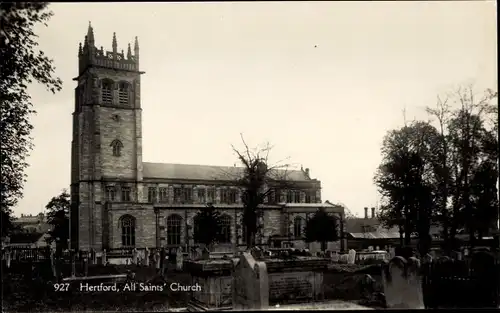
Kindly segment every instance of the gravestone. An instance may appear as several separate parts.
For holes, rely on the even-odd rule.
[[[380,249],[379,245],[378,247],[377,245],[375,248],[376,251],[379,251]]]
[[[266,310],[269,305],[269,283],[266,265],[264,262],[259,262],[253,257],[251,253],[243,252],[234,268],[233,274],[232,291],[232,306],[234,310]]]
[[[55,260],[54,249],[50,249],[50,262],[53,276],[56,278],[58,278],[58,273],[57,275]]]
[[[255,247],[251,249],[251,253],[254,258],[257,259],[261,259],[262,257],[262,251],[259,247]]]
[[[150,265],[150,252],[148,248],[146,248],[144,254],[144,265],[145,267],[149,267]]]
[[[356,251],[352,249],[350,250],[349,250],[347,263],[349,264],[353,264],[355,263]]]
[[[369,246],[368,249],[369,252],[371,252],[375,249],[374,248],[373,246]]]
[[[7,249],[5,250],[6,264],[7,268],[10,268],[12,256],[12,254],[10,250],[11,249]]]
[[[135,247],[132,251],[132,264],[138,264],[138,251]]]
[[[339,258],[340,262],[340,263],[344,263],[344,264],[348,263],[348,255],[346,254],[342,254],[342,256],[341,254]]]
[[[335,251],[332,255],[332,258],[331,258],[333,262],[339,262],[339,254],[336,252]]]
[[[202,260],[209,260],[210,258],[210,252],[207,247],[205,247],[202,252]]]
[[[103,265],[107,265],[107,253],[105,249],[104,249],[102,253],[102,263]]]
[[[182,271],[183,267],[184,258],[183,251],[183,250],[180,246],[177,250],[176,255],[176,270],[181,271]]]
[[[155,252],[154,256],[154,260],[156,269],[161,269],[161,256],[159,251],[158,248]]]
[[[423,257],[423,262],[427,264],[428,264],[432,263],[433,259],[432,255],[428,253]]]
[[[407,260],[400,256],[397,256],[390,260],[384,268],[383,274],[382,276],[387,308],[392,309],[425,309],[423,298],[422,285],[422,281],[419,274],[420,268],[420,263],[418,259],[412,257]]]
[[[396,255],[396,251],[395,247],[390,247],[389,250],[389,259],[391,259],[395,257]]]

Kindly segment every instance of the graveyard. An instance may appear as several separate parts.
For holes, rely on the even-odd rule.
[[[134,249],[131,254],[93,253],[64,253],[57,261],[53,253],[22,249],[5,249],[3,255],[3,272],[10,284],[4,284],[4,308],[9,311],[80,311],[84,310],[181,311],[259,310],[292,310],[305,309],[316,310],[351,309],[477,307],[498,307],[500,273],[498,260],[494,254],[486,251],[478,251],[459,259],[428,255],[422,259],[392,255],[393,251],[388,252],[383,258],[370,258],[353,250],[343,253],[328,251],[313,255],[306,249],[266,249],[256,247],[234,255],[211,253],[206,249],[197,249],[190,253],[178,253],[179,257],[167,260],[165,251],[153,249]],[[95,286],[116,286],[117,290],[81,290],[81,284]],[[182,290],[186,286],[200,286],[189,291]],[[452,289],[454,297],[447,296]]]

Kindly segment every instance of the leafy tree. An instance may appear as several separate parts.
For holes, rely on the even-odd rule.
[[[46,24],[53,13],[47,10],[48,3],[42,2],[1,2],[0,7],[0,22],[2,26],[0,32],[0,95],[1,110],[0,125],[1,130],[0,135],[1,148],[0,152],[1,164],[1,188],[2,236],[6,235],[12,227],[11,219],[11,209],[23,195],[23,187],[26,177],[24,171],[28,165],[25,160],[32,147],[32,139],[29,134],[33,128],[29,119],[31,115],[35,113],[27,88],[30,83],[37,82],[43,85],[53,93],[60,90],[62,83],[60,79],[53,77],[54,71],[53,61],[36,48],[38,44],[33,30],[35,26],[41,23]]]
[[[467,88],[459,88],[452,96],[459,107],[452,114],[448,124],[449,133],[447,138],[449,142],[451,159],[450,163],[450,174],[452,183],[450,187],[451,203],[451,218],[450,238],[452,242],[460,227],[465,229],[469,232],[471,246],[475,243],[478,221],[474,218],[482,216],[476,212],[481,209],[473,205],[480,203],[474,199],[473,188],[474,175],[485,176],[479,173],[484,171],[484,163],[488,162],[494,165],[489,168],[495,172],[498,172],[498,128],[495,124],[491,127],[487,126],[488,117],[495,111],[492,102],[497,99],[498,93],[488,90],[481,96],[477,96],[473,91],[471,86]],[[496,190],[496,183],[488,179],[490,186],[482,186],[488,190]]]
[[[306,223],[306,227],[305,232],[306,242],[320,242],[322,251],[326,251],[326,243],[330,241],[334,241],[338,240],[338,229],[337,220],[334,216],[330,215],[322,208],[319,208],[315,213]]]
[[[213,205],[209,204],[206,208],[200,210],[194,218],[194,231],[193,238],[196,243],[201,243],[210,249],[213,244],[219,241],[222,234],[221,219],[220,213],[215,209]]]
[[[61,194],[57,196],[52,198],[46,206],[47,211],[47,217],[48,223],[52,226],[52,230],[49,232],[51,236],[56,242],[56,247],[59,249],[66,249],[67,247],[69,236],[69,220],[70,200],[70,196],[65,189]]]
[[[241,134],[241,138],[245,148],[242,152],[238,151],[234,146],[232,147],[239,160],[243,166],[243,172],[237,173],[238,177],[234,181],[235,185],[239,187],[243,206],[243,219],[244,229],[246,230],[245,239],[248,248],[254,247],[256,243],[256,235],[262,229],[263,225],[257,221],[262,215],[260,208],[266,198],[276,192],[290,188],[294,186],[288,179],[287,165],[281,164],[270,166],[268,163],[268,155],[272,148],[268,143],[264,148],[251,150]]]
[[[433,159],[434,148],[439,137],[437,130],[429,124],[421,121],[416,121],[397,130],[390,131],[384,140],[382,149],[383,159],[382,163],[379,167],[375,176],[375,182],[384,200],[384,204],[381,208],[380,219],[385,227],[399,226],[401,244],[409,245],[412,233],[417,232],[421,242],[422,251],[429,248],[429,232],[434,213],[435,180],[432,174],[434,166]]]

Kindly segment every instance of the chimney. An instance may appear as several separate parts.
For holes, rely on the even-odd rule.
[[[368,207],[365,207],[364,210],[365,214],[364,218],[367,219],[368,219]]]
[[[306,167],[305,172],[308,178],[309,176],[310,178],[310,172],[308,167],[307,169]]]
[[[375,218],[375,209],[373,206],[371,209],[371,218]]]

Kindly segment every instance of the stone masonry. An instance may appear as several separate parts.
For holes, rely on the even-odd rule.
[[[241,173],[241,168],[142,162],[142,109],[140,93],[140,77],[144,72],[139,71],[139,45],[137,37],[132,49],[129,43],[127,52],[118,52],[117,37],[113,35],[112,52],[96,47],[93,29],[89,23],[87,34],[79,49],[79,74],[74,80],[78,83],[75,92],[75,109],[73,115],[73,137],[71,145],[71,207],[70,218],[71,247],[83,250],[93,248],[97,250],[113,248],[166,246],[169,234],[168,218],[175,215],[182,220],[176,231],[180,231],[180,246],[194,246],[193,238],[194,216],[210,202],[230,219],[230,243],[224,244],[228,250],[243,244],[242,205],[239,191],[233,185],[234,179],[221,178],[220,173],[224,172]],[[281,189],[276,189],[277,194],[265,201],[261,223],[264,224],[261,241],[266,244],[272,236],[296,242],[298,246],[304,246],[303,238],[291,238],[294,216],[302,216],[305,220],[320,207],[344,217],[342,207],[321,204],[321,182],[310,178],[309,169],[287,172],[289,176],[281,179],[293,182],[291,194]],[[134,223],[126,225],[122,222],[125,216]],[[284,203],[292,196],[294,204]]]

